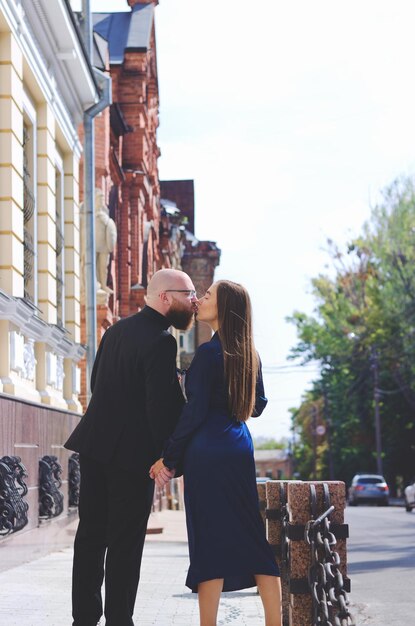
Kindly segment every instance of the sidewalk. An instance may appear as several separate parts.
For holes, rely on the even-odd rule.
[[[197,598],[184,584],[188,566],[188,556],[184,516],[182,511],[164,511],[151,516],[149,529],[163,528],[163,533],[147,535],[143,558],[141,576],[134,617],[136,626],[199,626]],[[0,573],[0,626],[71,626],[70,588],[71,584],[72,548],[68,548],[31,562]],[[264,622],[261,602],[255,588],[238,592],[223,594],[218,617],[218,626],[263,626]]]

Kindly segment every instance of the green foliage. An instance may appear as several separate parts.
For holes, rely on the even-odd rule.
[[[317,476],[326,480],[329,476],[329,456],[332,451],[335,478],[349,482],[354,473],[361,471],[376,472],[374,420],[374,358],[378,362],[384,472],[392,484],[401,476],[405,482],[412,476],[415,462],[415,190],[411,180],[401,178],[384,191],[382,203],[373,209],[370,221],[364,227],[361,237],[351,241],[343,253],[332,242],[328,242],[334,272],[332,276],[320,275],[311,282],[316,305],[313,317],[296,311],[288,320],[296,326],[298,340],[289,357],[305,363],[316,359],[320,364],[320,375],[298,409],[293,411],[293,426],[297,442],[294,452],[297,469],[303,479],[311,477],[313,469],[313,443],[317,448]],[[311,423],[312,407],[319,407],[319,419],[328,431],[322,439],[314,437]]]
[[[277,441],[276,439],[272,438],[259,437],[254,440],[254,448],[257,450],[266,450],[281,449],[283,450],[287,448],[288,442],[284,439]]]

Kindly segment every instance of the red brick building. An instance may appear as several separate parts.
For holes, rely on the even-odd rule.
[[[143,306],[148,281],[157,269],[172,267],[185,270],[191,277],[199,293],[203,293],[213,281],[214,271],[219,262],[220,252],[215,243],[197,240],[194,231],[194,185],[192,180],[159,182],[157,162],[160,152],[157,142],[159,100],[154,19],[155,2],[127,0],[132,9],[129,13],[94,13],[96,62],[108,68],[112,79],[112,93],[113,105],[95,121],[96,185],[103,191],[109,210],[109,216],[117,226],[117,246],[110,256],[106,287],[112,291],[110,295],[98,291],[97,299],[99,336],[118,318],[130,315]],[[210,328],[204,324],[198,324],[188,333],[176,333],[179,346],[180,365],[185,368],[190,362],[197,346],[211,337]],[[86,381],[84,372],[82,401],[86,404]],[[180,495],[181,483],[174,486]],[[108,58],[105,46],[106,41],[108,46]]]
[[[183,237],[183,249],[181,261],[182,269],[191,276],[198,294],[202,295],[214,281],[215,268],[219,265],[221,252],[215,242],[198,240],[195,234],[194,225],[195,221],[194,217],[195,207],[194,180],[174,180],[172,181],[161,181],[160,185],[162,198],[174,202],[179,210],[182,217]],[[210,327],[202,322],[197,322],[193,332],[187,339],[186,343],[182,348],[183,355],[181,360],[188,363],[196,347],[210,339],[211,335]]]
[[[292,462],[290,457],[285,450],[277,449],[271,449],[269,450],[255,450],[254,454],[257,476],[265,477],[266,476],[273,479],[290,479],[292,476]]]
[[[143,304],[143,298],[148,280],[155,271],[166,264],[166,259],[161,259],[158,246],[160,219],[159,203],[160,195],[157,160],[160,153],[157,143],[156,133],[158,125],[159,102],[154,23],[154,2],[128,0],[133,11],[125,13],[94,13],[94,31],[108,41],[113,103],[110,113],[104,114],[100,123],[96,124],[96,184],[102,187],[117,227],[118,239],[114,262],[116,267],[114,296],[111,306],[114,315],[123,317],[137,311]]]
[[[118,319],[134,313],[143,306],[148,281],[157,269],[173,267],[187,271],[201,293],[212,283],[215,268],[219,262],[220,252],[213,242],[199,242],[194,235],[194,181],[165,181],[161,192],[157,163],[160,152],[157,142],[157,130],[159,122],[159,99],[154,17],[156,2],[127,0],[132,12],[93,14],[94,31],[95,63],[101,70],[108,70],[112,79],[112,105],[95,120],[96,187],[102,190],[109,212],[109,216],[115,223],[117,231],[117,244],[109,259],[106,293],[97,291],[98,341],[109,325]],[[178,337],[182,352],[193,354],[195,347],[210,337],[209,328],[198,328],[188,337]],[[86,382],[84,369],[82,403],[86,405]],[[172,201],[172,211],[161,204],[161,198]],[[85,342],[85,324],[83,319],[83,338]]]
[[[77,198],[80,187],[82,201],[83,167],[78,168],[83,134],[81,124],[84,112],[98,99],[98,88],[67,1],[57,0],[50,3],[26,3],[22,23],[10,21],[0,8],[2,62],[8,79],[0,85],[4,101],[10,104],[1,120],[5,147],[12,146],[10,161],[2,164],[4,180],[14,182],[2,208],[3,257],[10,250],[7,266],[3,266],[0,305],[1,356],[0,361],[0,477],[13,482],[8,502],[19,502],[20,524],[12,524],[2,508],[0,530],[3,568],[19,562],[27,545],[29,558],[68,543],[67,523],[75,520],[80,467],[62,445],[79,420],[80,402],[85,406],[85,378],[79,394],[79,361],[84,353],[85,321],[82,317],[82,215]],[[181,198],[175,210],[162,209],[157,163],[158,87],[154,19],[155,2],[129,0],[131,13],[95,14],[94,66],[111,73],[114,104],[95,119],[95,166],[96,186],[103,199],[103,215],[116,226],[117,244],[110,252],[97,295],[99,336],[117,319],[135,312],[143,305],[148,279],[161,267],[181,267],[183,259],[199,290],[211,283],[220,252],[197,240],[182,220],[179,205],[188,206]],[[75,42],[76,59],[60,58],[59,44]],[[18,454],[28,471],[27,494],[16,485],[25,470],[12,459]],[[213,252],[209,278],[200,264],[203,252]],[[24,230],[31,225],[35,249],[31,251]],[[26,219],[24,211],[31,196],[35,213]],[[27,262],[27,253],[36,254],[37,267]],[[26,299],[26,286],[30,284],[34,292],[32,301]],[[38,196],[29,195],[29,178]],[[64,308],[66,315],[64,328],[62,322]],[[35,86],[36,100],[30,94]],[[49,488],[54,498],[46,497]]]

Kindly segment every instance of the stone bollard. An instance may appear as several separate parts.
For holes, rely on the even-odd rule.
[[[288,533],[290,540],[290,626],[311,626],[313,622],[313,606],[308,581],[309,570],[311,563],[311,549],[304,537],[304,528],[308,521],[317,517],[325,511],[324,497],[324,482],[312,482],[294,482],[288,484],[288,491],[289,526]],[[338,481],[325,481],[328,487],[331,503],[335,508],[331,515],[331,529],[337,537],[336,551],[339,555],[341,561],[339,569],[343,576],[346,576],[347,569],[346,556],[346,547],[347,527],[343,525],[345,502],[345,483]],[[315,485],[316,495],[316,509],[313,516],[310,501],[310,485]],[[347,591],[350,586],[347,577],[344,586]]]
[[[267,507],[265,513],[266,517],[267,539],[273,550],[280,570],[281,578],[282,600],[283,626],[289,626],[289,581],[288,558],[288,540],[286,536],[285,529],[288,515],[287,510],[287,481],[270,481],[266,483],[266,489]]]
[[[258,483],[257,481],[257,488],[259,503],[259,507],[262,519],[263,519],[264,525],[265,527],[266,523],[265,513],[266,505],[266,487],[265,483]]]

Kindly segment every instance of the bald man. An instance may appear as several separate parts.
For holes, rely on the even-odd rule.
[[[102,339],[96,357],[91,378],[92,396],[86,412],[64,446],[80,453],[81,477],[79,512],[80,520],[75,540],[72,584],[73,626],[96,626],[103,612],[101,587],[105,577],[105,610],[106,626],[135,626],[132,619],[139,578],[143,545],[153,498],[154,483],[148,476],[149,467],[161,456],[164,444],[176,426],[184,401],[176,371],[177,343],[167,329],[171,326],[184,330],[191,326],[197,304],[195,289],[190,277],[185,272],[168,269],[156,272],[147,288],[146,306],[142,311],[118,322],[107,330]]]

